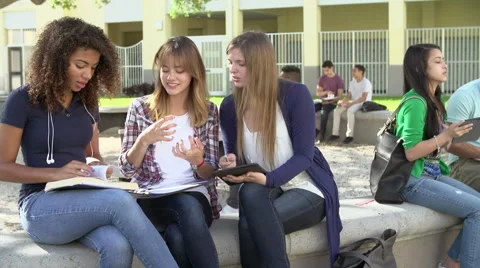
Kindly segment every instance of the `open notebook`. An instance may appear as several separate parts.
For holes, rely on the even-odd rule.
[[[53,182],[49,182],[46,184],[45,191],[47,192],[55,190],[79,189],[102,188],[108,188],[121,189],[129,191],[137,191],[139,188],[137,183],[128,182],[112,181],[106,181],[98,178],[92,177],[77,177]]]

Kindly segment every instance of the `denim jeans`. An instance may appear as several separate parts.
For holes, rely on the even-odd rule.
[[[237,184],[229,186],[229,195],[226,201],[227,205],[231,206],[230,207],[238,209],[239,207],[239,202],[238,197],[239,191],[241,184]]]
[[[211,207],[207,199],[202,193],[196,192],[184,192],[160,198],[142,199],[137,200],[145,213],[155,225],[159,231],[164,233],[165,240],[171,252],[178,264],[182,268],[192,267],[199,268],[212,268],[219,267],[219,261],[215,245],[209,229],[212,222],[212,214]]]
[[[325,203],[323,198],[311,192],[301,189],[292,189],[284,192],[279,188],[269,188],[265,186],[254,183],[244,183],[240,190],[240,214],[239,227],[240,249],[241,261],[242,267],[255,268],[260,267],[279,268],[290,267],[289,261],[286,250],[285,235],[296,231],[310,227],[320,222],[325,216]]]
[[[323,104],[322,107],[321,115],[320,128],[320,135],[325,136],[327,128],[328,119],[330,112],[334,110],[337,106],[337,103],[332,103],[334,104]]]
[[[41,191],[30,195],[25,199],[20,208],[20,214],[21,222],[25,230],[35,242],[59,245],[78,240],[88,247],[100,253],[100,267],[132,267],[133,252],[139,258],[146,267],[178,267],[165,242],[145,215],[130,194],[122,190],[110,189],[101,190],[72,190],[48,192]]]
[[[404,196],[408,202],[429,208],[444,213],[456,216],[465,220],[463,228],[450,249],[448,253],[449,257],[460,262],[462,268],[475,268],[480,267],[480,193],[468,186],[452,178],[442,175],[434,177],[425,175],[420,178],[411,177],[406,187],[403,191]]]

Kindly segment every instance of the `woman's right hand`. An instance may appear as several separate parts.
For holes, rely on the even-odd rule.
[[[72,178],[75,177],[86,177],[90,176],[94,169],[90,166],[83,162],[82,162],[74,160],[60,168],[55,169],[53,177],[54,182],[55,181]]]
[[[160,119],[151,125],[140,134],[139,137],[142,142],[149,145],[161,141],[173,141],[173,134],[177,131],[174,129],[177,125],[174,123],[166,123],[166,122],[174,119],[176,117],[173,115],[168,115]]]
[[[454,138],[460,137],[464,135],[472,130],[473,124],[464,124],[464,120],[457,122],[450,125],[443,125],[445,129],[444,128],[444,132],[450,139],[450,140]]]
[[[222,156],[219,161],[219,164],[220,168],[224,169],[227,168],[231,168],[236,167],[236,155],[234,154],[228,154],[223,156]]]

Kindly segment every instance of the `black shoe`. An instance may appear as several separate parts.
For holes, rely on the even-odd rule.
[[[343,142],[343,144],[348,144],[352,142],[353,141],[353,137],[346,137]]]
[[[325,141],[325,136],[321,134],[318,134],[316,137],[315,141],[315,145],[319,145],[320,143]]]
[[[340,137],[336,135],[332,135],[328,140],[329,142],[333,142],[338,140]]]

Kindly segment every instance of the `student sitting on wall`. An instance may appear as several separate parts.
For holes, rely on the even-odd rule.
[[[59,245],[77,240],[100,254],[100,267],[131,267],[134,253],[147,267],[178,267],[163,239],[129,193],[118,189],[67,190],[44,192],[46,183],[81,176],[89,176],[94,167],[86,165],[86,156],[93,156],[105,164],[99,150],[99,136],[97,123],[99,119],[98,104],[99,91],[106,89],[110,94],[120,86],[119,61],[115,47],[101,29],[76,18],[65,17],[48,24],[40,35],[30,62],[29,80],[27,84],[13,91],[5,103],[0,126],[0,171],[3,180],[22,184],[19,201],[20,219],[24,229],[35,242]],[[21,145],[25,166],[14,163]]]
[[[317,143],[325,141],[325,137],[329,113],[334,110],[337,106],[338,101],[343,97],[345,87],[344,84],[344,80],[337,74],[335,72],[333,63],[329,60],[326,60],[322,65],[324,75],[319,79],[317,87],[317,96],[321,98],[334,97],[330,100],[322,100],[320,129],[316,138]]]
[[[480,192],[480,139],[475,141],[452,144],[449,149],[450,155],[449,154],[450,165],[452,169],[452,177],[470,186]],[[448,122],[453,123],[463,120],[480,117],[480,80],[476,80],[468,83],[456,90],[449,100],[447,110],[448,118]]]
[[[230,43],[227,49],[230,71],[235,87],[233,94],[223,100],[220,111],[222,135],[227,154],[220,159],[220,166],[224,168],[233,167],[242,163],[258,163],[267,173],[250,172],[237,177],[231,176],[223,178],[231,182],[242,183],[239,194],[240,206],[239,230],[241,263],[243,267],[290,267],[286,250],[285,235],[317,224],[326,217],[331,263],[333,263],[339,250],[339,236],[342,226],[339,215],[338,191],[330,167],[320,151],[314,146],[315,130],[315,122],[314,107],[311,95],[305,85],[278,78],[274,49],[265,33],[247,32],[234,38]]]
[[[355,121],[355,113],[360,110],[365,101],[371,101],[372,97],[372,84],[368,79],[364,77],[365,71],[365,67],[361,65],[355,65],[352,72],[353,79],[350,83],[347,96],[343,100],[341,104],[334,110],[334,120],[333,124],[332,135],[329,139],[329,143],[338,140],[339,136],[339,131],[341,118],[341,114],[347,110],[347,126],[346,137],[343,143],[346,144],[353,142]]]
[[[462,125],[462,121],[447,126],[443,124],[446,117],[446,111],[441,99],[441,90],[440,85],[447,80],[447,67],[442,52],[438,46],[430,44],[411,45],[406,52],[403,65],[404,71],[404,102],[397,115],[397,128],[396,135],[403,138],[406,157],[409,161],[415,162],[410,178],[402,193],[406,201],[415,204],[464,219],[464,224],[462,230],[448,252],[448,257],[443,266],[447,268],[459,267],[466,268],[476,268],[480,266],[480,193],[468,186],[448,176],[450,170],[448,166],[440,156],[442,148],[448,147],[454,137],[460,137],[473,129],[471,124]]]
[[[218,107],[208,100],[208,93],[205,68],[201,57],[193,41],[185,36],[171,37],[160,48],[154,58],[156,88],[153,94],[135,99],[130,106],[125,123],[125,135],[119,160],[121,172],[144,188],[151,186],[174,186],[212,179],[213,170],[217,169],[219,128]],[[165,240],[179,266],[184,267],[219,267],[219,263],[216,248],[209,230],[213,220],[219,217],[220,208],[214,181],[182,192],[158,198],[139,199],[138,202],[147,215],[160,230],[164,229]]]

